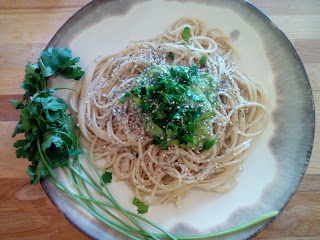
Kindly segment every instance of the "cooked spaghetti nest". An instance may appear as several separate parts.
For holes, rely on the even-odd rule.
[[[88,150],[97,167],[102,170],[109,168],[117,179],[126,180],[134,189],[136,197],[148,204],[156,204],[173,201],[179,203],[183,195],[191,188],[198,188],[208,191],[224,192],[233,188],[236,184],[236,174],[245,158],[252,139],[263,132],[267,126],[269,118],[269,113],[266,107],[266,97],[263,85],[237,70],[236,66],[232,61],[232,48],[227,39],[220,30],[208,28],[200,19],[182,18],[175,22],[162,34],[150,40],[132,42],[120,53],[113,55],[99,57],[92,62],[78,85],[80,92],[70,95],[70,105],[72,110],[77,117],[77,124],[81,132],[81,142]],[[214,116],[211,137],[221,139],[209,150],[183,149],[175,145],[169,146],[169,150],[160,150],[160,147],[153,144],[153,140],[146,130],[133,106],[133,101],[131,97],[123,104],[118,101],[133,85],[135,78],[147,68],[155,64],[160,65],[181,65],[190,66],[198,61],[203,56],[207,56],[207,61],[199,68],[216,77],[218,84],[217,97],[218,107],[212,109]],[[183,32],[186,27],[190,28],[190,38],[188,42],[182,39]],[[167,56],[171,51],[174,56],[174,61]]]

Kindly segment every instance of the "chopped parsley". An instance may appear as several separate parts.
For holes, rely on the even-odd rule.
[[[154,65],[138,76],[131,91],[135,107],[141,116],[142,121],[148,132],[153,138],[153,144],[160,145],[161,150],[167,150],[170,144],[175,144],[184,148],[190,148],[201,149],[205,142],[210,141],[210,129],[212,125],[213,114],[212,109],[216,103],[215,98],[211,96],[217,91],[217,86],[215,78],[198,69],[197,63],[188,68],[184,66],[160,66]]]
[[[130,95],[130,93],[129,92],[125,92],[125,94],[119,99],[120,103],[124,103]]]
[[[106,184],[107,183],[111,183],[112,181],[112,172],[109,172],[105,171],[105,173],[101,176],[104,183]]]
[[[174,54],[171,52],[169,52],[168,57],[172,60],[174,60]]]
[[[190,30],[192,30],[188,27],[185,27],[181,36],[182,38],[185,42],[189,42],[190,37],[191,35]]]
[[[207,56],[202,56],[198,63],[201,65],[206,63],[207,61]]]
[[[217,140],[220,140],[220,138],[215,138],[211,140],[204,143],[203,148],[204,150],[208,150],[214,145]]]
[[[137,211],[139,214],[143,214],[148,212],[149,205],[147,205],[143,202],[138,199],[139,198],[134,197],[133,202],[134,205],[138,207]]]

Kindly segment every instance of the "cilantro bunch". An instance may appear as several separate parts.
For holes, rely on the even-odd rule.
[[[16,155],[19,158],[27,158],[31,163],[27,172],[31,179],[31,183],[36,185],[42,177],[46,177],[49,173],[43,162],[44,157],[47,161],[52,169],[65,164],[69,162],[69,157],[76,157],[80,152],[78,149],[78,143],[71,117],[72,116],[66,114],[67,106],[66,102],[62,99],[57,98],[53,95],[56,89],[47,89],[48,78],[57,72],[67,78],[80,79],[84,73],[76,64],[80,58],[72,58],[71,51],[65,47],[60,49],[51,47],[43,51],[37,63],[33,64],[29,62],[26,66],[25,73],[25,79],[21,86],[25,91],[22,100],[11,100],[15,109],[21,109],[20,119],[11,137],[14,137],[20,133],[25,133],[25,139],[16,141],[13,146],[17,148]]]

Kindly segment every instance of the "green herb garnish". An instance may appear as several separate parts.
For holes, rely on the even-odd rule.
[[[112,172],[110,172],[104,171],[106,172],[102,175],[102,179],[105,184],[107,183],[111,183],[112,181]]]
[[[167,150],[170,144],[176,144],[181,147],[201,149],[202,145],[209,140],[208,135],[211,126],[210,120],[213,116],[211,109],[215,103],[214,98],[210,97],[216,90],[217,85],[214,77],[198,69],[197,64],[193,64],[190,68],[183,66],[153,66],[149,68],[136,79],[135,85],[131,91],[135,104],[138,108],[148,132],[153,138],[153,144],[160,145],[160,150]]]
[[[208,150],[214,145],[217,140],[220,140],[220,138],[217,138],[213,139],[204,143],[203,148],[204,150]]]
[[[161,148],[159,149],[164,150],[168,150],[168,143],[167,139],[162,139],[155,135],[151,136],[153,137],[153,144],[156,145],[161,145]]]
[[[148,212],[148,210],[149,206],[144,203],[138,199],[139,198],[134,197],[133,202],[134,205],[138,207],[137,211],[139,214],[143,214]]]
[[[129,92],[125,92],[125,94],[119,99],[120,103],[124,103],[126,100],[130,95],[130,93]]]
[[[202,56],[198,63],[201,65],[206,63],[207,61],[207,56]]]
[[[191,30],[189,27],[185,27],[181,36],[182,37],[184,41],[189,42],[190,37],[191,35],[190,30]]]
[[[25,133],[26,139],[16,141],[13,147],[17,148],[16,155],[19,158],[26,158],[30,160],[31,164],[27,172],[31,179],[31,183],[36,185],[41,178],[49,174],[48,170],[44,165],[41,156],[45,156],[49,159],[48,164],[53,168],[64,165],[69,161],[69,157],[77,158],[79,152],[77,138],[75,134],[75,128],[72,123],[71,116],[66,114],[67,105],[64,100],[52,96],[56,89],[51,89],[47,90],[47,85],[48,77],[56,73],[60,73],[65,77],[79,80],[84,73],[81,68],[75,65],[79,60],[79,58],[72,59],[71,51],[65,47],[60,49],[50,47],[42,52],[38,62],[34,64],[28,63],[25,70],[25,79],[21,87],[26,91],[21,101],[11,100],[15,109],[21,109],[20,120],[17,125],[12,136],[21,133]]]
[[[171,52],[169,52],[168,57],[172,60],[174,60],[174,54]]]

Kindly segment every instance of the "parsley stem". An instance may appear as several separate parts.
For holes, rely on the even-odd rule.
[[[68,192],[67,190],[68,190],[62,183],[62,187],[57,181],[57,176],[49,175],[49,177],[52,182],[57,188],[66,193],[69,197],[75,201],[87,211],[98,219],[100,220],[108,226],[131,238],[136,240],[140,240],[140,238],[138,238],[127,231],[125,230],[123,230],[117,226],[109,222],[109,219],[104,216],[100,214],[100,215],[93,211],[85,204],[81,201],[78,199],[86,200],[84,201],[89,201],[89,199],[77,194]]]
[[[79,171],[74,168],[73,166],[69,166],[70,168],[74,173],[79,175],[82,179],[82,181],[85,181],[92,187],[98,191],[97,186],[93,186],[96,185],[98,184],[95,182],[91,183],[85,178],[83,176],[80,171]],[[130,231],[138,233],[141,235],[148,236],[153,235],[153,234],[147,231],[142,230],[137,232],[137,230],[131,228]],[[89,196],[89,200],[90,199],[94,201],[95,200],[89,191],[87,187],[83,182],[83,186]],[[88,173],[80,162],[78,162],[79,164],[79,170],[81,169],[80,168],[84,170],[86,174],[90,179],[94,181]],[[135,217],[137,217],[139,216],[140,219],[144,220],[143,218],[138,215],[134,214],[126,210],[125,209],[125,213]],[[112,201],[109,196],[106,195],[103,191],[101,192],[99,191],[100,193],[110,201]],[[112,214],[112,217],[116,218],[124,225],[129,226],[129,225],[125,223]],[[111,215],[111,213],[107,210],[105,208],[101,208],[108,214]],[[118,209],[118,207],[116,206],[108,205],[108,206],[113,208]],[[152,239],[159,239],[156,237],[152,237]],[[83,191],[80,189],[79,187],[79,191]],[[100,208],[102,207],[100,206],[99,206]]]
[[[116,220],[116,221],[120,223],[121,224],[116,223],[114,224],[120,225],[118,226],[126,229],[126,230],[136,234],[145,235],[147,235],[142,231],[140,231],[136,229],[131,226],[126,222],[121,219],[112,213],[106,208],[105,209],[104,205],[98,204],[97,206],[101,209],[106,213]],[[84,190],[85,188],[86,193],[89,197],[89,199],[94,199],[93,195],[91,194],[89,189],[88,188],[85,184],[83,184]],[[95,208],[97,212],[98,210],[92,205],[92,208]]]
[[[94,165],[90,158],[89,159],[90,164],[94,169],[94,170],[98,176],[103,186],[110,198],[110,200],[131,222],[142,230],[146,233],[153,239],[157,240],[158,238],[153,234],[145,230],[145,228],[133,218],[132,217],[132,216],[128,214],[126,210],[116,201],[106,185],[102,179],[102,178],[98,171]]]
[[[233,233],[240,231],[253,226],[264,221],[273,217],[277,216],[279,212],[277,211],[271,211],[249,222],[238,227],[232,228],[231,229],[215,233],[201,235],[195,236],[175,236],[180,240],[194,240],[212,238],[217,237]]]
[[[64,166],[61,166],[62,169],[64,173],[68,178],[73,185],[77,187],[78,187],[77,183],[75,182],[73,178],[68,172]]]
[[[60,185],[64,192],[68,195],[80,205],[87,211],[91,214],[99,219],[109,226],[117,230],[127,236],[133,239],[139,240],[140,239],[133,235],[126,231],[125,231],[109,222],[108,219],[93,211],[85,204],[81,200],[77,198],[73,192],[72,192],[65,186],[63,184],[59,179],[58,177],[48,163],[46,159],[45,153],[41,150],[40,138],[37,138],[37,145],[40,156],[43,163],[46,167],[50,174],[51,178],[53,178],[53,182],[56,186]]]
[[[167,234],[171,239],[175,239],[174,236],[167,232],[163,229],[158,226],[154,223],[146,219],[140,215],[127,210],[125,210],[127,213],[145,222],[151,226]],[[79,162],[80,168],[85,172],[88,177],[92,182],[86,182],[103,196],[107,198],[109,197],[100,189],[100,188],[92,177],[87,171],[80,161]],[[99,201],[98,201],[92,197],[93,198],[89,198],[89,201],[93,200],[92,201],[98,204],[104,205],[112,208],[117,209],[114,205],[107,204],[103,202]],[[80,174],[77,170],[72,167],[73,168],[69,168],[76,173]],[[162,237],[164,235],[158,235]],[[86,181],[88,180],[83,179]]]
[[[54,130],[55,131],[51,131],[44,134],[44,135],[52,133],[59,133],[65,136],[71,140],[73,145],[75,146],[79,145],[77,144],[77,140],[74,136],[70,136],[69,134],[62,131]]]
[[[73,167],[74,166],[69,165],[69,168],[73,173],[74,174],[80,175],[78,176],[81,177],[83,181],[84,181],[88,184],[95,190],[104,197],[111,202],[111,200],[109,196],[103,192],[97,183],[92,179],[90,175],[89,176],[87,171],[86,174],[89,178],[91,181],[91,182],[82,175],[78,170]]]
[[[104,202],[97,200],[94,198],[85,184],[82,185],[85,188],[87,193],[88,193],[89,197],[88,197],[82,192],[79,196],[79,194],[72,195],[87,202],[91,202],[97,204],[101,209],[101,206],[100,205],[109,207],[114,209],[118,209],[115,206],[110,204],[111,203]],[[136,234],[142,234],[141,232],[134,229],[129,225],[111,213],[107,209],[107,213],[111,215],[124,225],[125,227],[122,226],[115,222],[112,222],[116,225],[121,228],[127,228],[124,230],[129,231],[130,231]],[[66,174],[68,178],[78,189],[80,192],[81,185],[73,179],[75,176],[71,176],[68,172],[65,167],[62,167],[65,174]],[[58,186],[56,182],[55,184],[59,189],[63,191],[64,189],[59,184]],[[52,176],[50,176],[52,181],[54,181],[52,178]],[[102,209],[105,210],[105,208]]]
[[[117,207],[109,203],[100,201],[95,199],[90,192],[90,191],[86,186],[84,183],[83,185],[89,197],[82,195],[75,194],[74,196],[75,196],[86,201],[89,201],[98,205],[102,210],[107,211],[108,214],[111,212],[106,209],[107,208],[101,207],[104,206],[109,207],[117,210]],[[132,228],[131,226],[126,223],[122,221],[120,222],[129,228],[127,230],[137,234],[144,235],[145,237],[145,233],[142,232]],[[128,213],[129,214],[146,222],[152,226],[156,225],[154,224],[153,223],[148,221],[139,215],[126,210]],[[78,184],[76,184],[70,175],[65,168],[64,166],[63,168],[65,173],[68,177],[70,181],[76,185],[74,186],[78,186]],[[79,161],[79,166],[80,164],[82,168],[83,167],[81,163]],[[92,187],[93,183],[88,182]],[[62,190],[63,190],[60,186],[59,188]],[[101,192],[101,188],[99,192],[100,194]],[[119,227],[122,227],[120,224]],[[95,188],[97,191],[99,190]],[[116,216],[113,217],[117,218]]]
[[[101,209],[105,210],[106,213],[119,222],[119,223],[118,223],[112,220],[111,219],[109,220],[112,224],[116,225],[121,228],[124,228],[124,230],[132,232],[137,233],[137,231],[129,226],[129,225],[116,216],[106,209],[99,205],[98,205]],[[82,196],[86,196],[85,192],[83,191],[83,187],[89,196],[89,198],[93,198],[92,194],[89,191],[85,183],[84,182],[84,178],[77,175],[73,174],[74,179],[78,186],[78,190],[79,192]],[[88,206],[94,211],[98,214],[104,217],[100,211],[93,205],[91,201],[86,201]],[[123,225],[119,225],[120,222]],[[80,185],[81,183],[81,187]]]
[[[62,87],[58,88],[54,88],[54,90],[69,90],[77,92],[79,92],[79,90],[77,89]]]
[[[130,219],[132,222],[132,219],[135,223],[137,221],[130,216],[134,216],[137,217],[136,214],[132,213],[129,211],[125,209],[116,201],[106,185],[103,181],[101,176],[99,172],[95,166],[91,159],[83,148],[82,146],[81,149],[86,158],[92,167],[99,178],[103,186],[112,200],[112,204],[113,202],[119,209],[119,210],[125,214],[125,216],[129,216],[131,217],[127,219]],[[152,223],[152,227],[153,226],[165,234],[164,236],[171,239],[175,239],[177,238],[159,226],[153,223]],[[138,218],[150,224],[152,222],[150,221],[140,216]],[[140,223],[139,225],[141,226]]]
[[[40,77],[41,75],[40,79],[41,77],[39,84],[41,88],[40,91],[37,84],[37,92],[42,91],[46,91],[47,87],[47,76],[44,75],[46,67],[45,66],[41,58],[39,58],[39,65],[41,70],[41,74]]]

